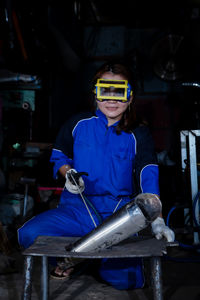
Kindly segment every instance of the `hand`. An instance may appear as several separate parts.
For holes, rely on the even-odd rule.
[[[83,172],[79,173],[74,169],[71,169],[67,171],[65,177],[66,177],[65,188],[70,192],[74,194],[77,194],[84,191],[85,187],[84,181],[83,180],[81,176],[82,175],[88,175],[88,174]]]
[[[158,217],[151,223],[152,231],[153,233],[158,240],[164,237],[166,238],[168,242],[173,242],[175,239],[175,235],[173,231],[167,226],[166,226],[163,218],[159,217]]]

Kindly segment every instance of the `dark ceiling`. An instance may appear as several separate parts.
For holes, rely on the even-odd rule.
[[[195,8],[194,2],[192,5],[191,1],[146,1],[142,0],[140,1],[136,1],[126,0],[122,2],[120,1],[97,1],[85,1],[80,10],[80,16],[84,23],[91,24],[99,24],[97,23],[105,24],[109,24],[113,25],[120,24],[131,26],[137,28],[147,28],[151,27],[164,26],[175,23],[184,22],[190,17],[191,11],[194,6]]]
[[[75,1],[70,0],[66,1],[45,0],[41,1],[37,0],[31,2],[23,0],[5,0],[0,3],[1,28],[0,35],[1,65],[15,68],[23,68],[27,71],[40,72],[42,69],[47,67],[49,60],[52,60],[51,52],[56,46],[57,41],[52,36],[52,28],[57,29],[64,35],[66,40],[73,43],[77,51],[81,51],[82,35],[83,29],[87,26],[91,26],[95,27],[102,26],[124,26],[127,28],[143,29],[158,28],[162,31],[178,34],[189,35],[199,33],[200,9],[200,1],[156,1],[134,1],[128,0],[120,1],[106,0],[99,1],[95,0]]]

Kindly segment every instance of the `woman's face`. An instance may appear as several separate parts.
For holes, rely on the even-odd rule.
[[[109,100],[101,102],[99,101],[95,101],[97,102],[97,106],[106,117],[108,121],[108,126],[109,126],[120,120],[122,118],[123,114],[126,110],[129,105],[132,101],[132,95],[130,98],[130,101],[125,103],[114,100]],[[124,78],[124,76],[111,73],[112,72],[105,72],[101,77],[102,79],[119,80],[126,80],[126,78]]]

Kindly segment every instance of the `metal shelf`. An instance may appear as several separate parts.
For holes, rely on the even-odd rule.
[[[196,141],[197,137],[200,137],[200,130],[184,130],[180,132],[181,148],[181,153],[182,169],[183,173],[186,167],[186,162],[189,158],[190,185],[191,183],[191,192],[192,206],[194,203],[195,197],[196,197],[199,190],[198,183],[197,162],[197,152]],[[198,219],[198,225],[199,223],[199,207],[198,202],[195,209],[195,215],[197,221]],[[198,232],[194,232],[194,244],[198,244],[199,242],[199,234]]]

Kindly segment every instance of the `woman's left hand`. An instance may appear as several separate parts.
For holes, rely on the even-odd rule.
[[[173,231],[167,226],[166,225],[163,218],[159,217],[157,217],[151,224],[153,234],[154,234],[157,239],[162,239],[160,238],[164,237],[166,238],[168,242],[173,242],[175,239],[175,235]]]

